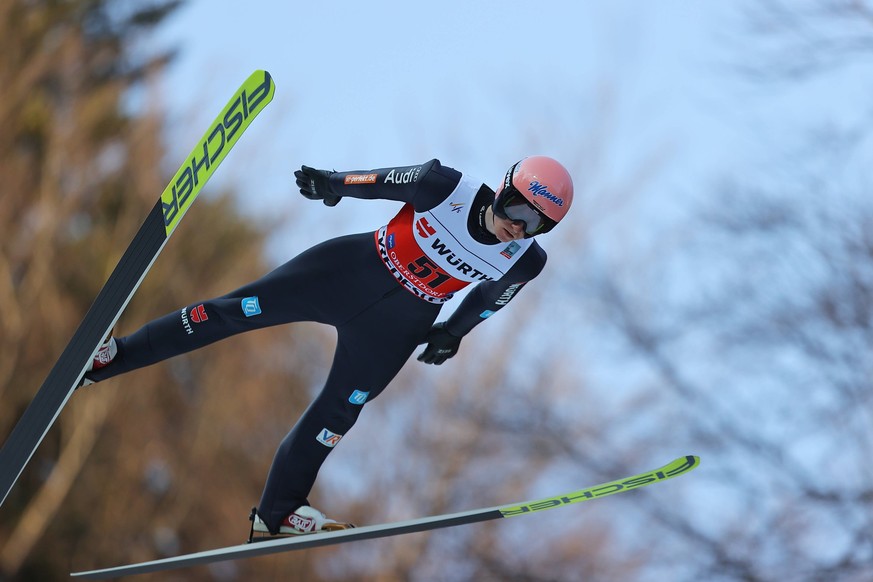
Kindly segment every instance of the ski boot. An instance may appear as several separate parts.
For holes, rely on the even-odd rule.
[[[356,527],[349,523],[339,523],[332,519],[327,518],[322,512],[308,505],[302,505],[286,517],[282,522],[279,529],[279,535],[300,535],[323,532],[337,531]],[[254,537],[254,533],[266,534],[271,537],[268,527],[257,514],[256,508],[253,508],[250,517],[252,523],[249,538],[249,543],[263,539],[269,539],[269,537]]]
[[[87,377],[87,373],[96,370],[100,369],[108,365],[114,359],[117,354],[117,346],[115,338],[110,336],[99,348],[93,359],[85,370],[86,374],[81,381],[77,388],[92,385],[95,381]]]

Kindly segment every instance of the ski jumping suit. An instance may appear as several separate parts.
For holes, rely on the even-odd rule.
[[[354,424],[364,405],[379,395],[426,337],[444,302],[468,283],[478,283],[446,322],[446,330],[460,338],[475,326],[508,303],[524,284],[538,275],[546,263],[546,254],[532,238],[503,243],[485,229],[484,213],[495,197],[493,189],[433,160],[417,166],[333,173],[329,184],[337,195],[368,199],[388,199],[405,203],[399,213],[378,231],[337,237],[310,248],[262,278],[224,296],[192,304],[149,323],[131,335],[117,340],[118,354],[108,366],[87,374],[97,382],[204,346],[242,332],[299,321],[313,321],[335,326],[338,338],[333,362],[323,389],[281,443],[275,455],[257,511],[273,534],[283,519],[306,501],[321,466],[338,441]]]

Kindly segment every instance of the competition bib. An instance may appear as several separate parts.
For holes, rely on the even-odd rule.
[[[442,303],[450,299],[454,293],[471,283],[499,279],[507,272],[532,244],[532,238],[493,245],[481,244],[469,234],[468,219],[472,204],[482,183],[463,177],[452,194],[438,206],[426,212],[415,212],[411,204],[406,204],[390,222],[376,233],[377,246],[383,261],[392,273],[405,288],[426,301]]]

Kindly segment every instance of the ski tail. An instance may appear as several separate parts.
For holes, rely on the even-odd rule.
[[[60,357],[0,450],[0,506],[4,503],[12,488],[84,375],[87,366],[118,319],[178,224],[210,177],[254,119],[273,98],[275,87],[271,76],[265,71],[259,70],[254,72],[236,92],[176,173],[147,217],[97,297]]]
[[[689,455],[677,459],[661,468],[554,497],[514,504],[421,518],[406,521],[359,527],[337,531],[261,541],[141,563],[103,569],[72,573],[71,576],[86,579],[107,579],[122,576],[163,571],[236,559],[246,558],[317,547],[337,545],[358,540],[374,539],[446,528],[524,515],[629,491],[671,479],[688,473],[699,465],[700,458]]]

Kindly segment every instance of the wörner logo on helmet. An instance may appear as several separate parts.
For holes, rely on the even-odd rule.
[[[535,181],[530,182],[528,189],[535,197],[539,196],[543,197],[559,206],[564,206],[564,200],[551,193],[546,185],[541,184],[539,181],[533,180]]]

